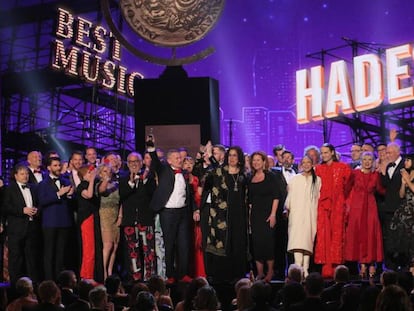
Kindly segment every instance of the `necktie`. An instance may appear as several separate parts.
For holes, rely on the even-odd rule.
[[[41,173],[41,170],[39,169],[35,169],[34,168],[33,173]]]
[[[290,172],[288,173],[292,173],[292,169],[286,169],[285,167],[285,171]]]
[[[21,186],[23,190],[27,188],[29,189],[29,186],[25,184],[21,185]]]
[[[53,182],[56,183],[56,181],[60,180],[57,178],[52,178]]]
[[[180,169],[174,169],[174,174],[178,174],[182,173],[182,170]]]
[[[389,164],[391,168],[392,167],[395,167],[397,165],[395,164],[397,163],[393,162]]]

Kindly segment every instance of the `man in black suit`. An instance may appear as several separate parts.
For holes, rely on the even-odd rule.
[[[44,172],[41,167],[42,165],[42,156],[41,152],[37,151],[32,151],[28,153],[27,158],[27,166],[29,170],[29,180],[28,182],[33,185],[36,185],[42,181]]]
[[[387,145],[386,154],[390,163],[387,165],[386,169],[381,171],[381,181],[386,190],[385,195],[385,203],[379,211],[380,219],[382,226],[384,250],[384,260],[385,266],[389,269],[395,270],[400,265],[398,261],[398,254],[396,254],[391,251],[393,241],[390,240],[390,223],[394,213],[401,203],[401,199],[399,195],[399,191],[401,186],[402,180],[401,172],[400,171],[404,166],[400,152],[400,146],[393,142]]]
[[[321,298],[321,294],[324,288],[324,281],[321,275],[317,272],[313,272],[308,275],[305,281],[305,286],[304,284],[306,295],[306,299],[302,302],[295,304],[291,305],[289,310],[296,311],[320,311],[327,310],[327,306],[322,302]]]
[[[290,178],[297,174],[293,166],[294,162],[294,156],[292,152],[285,149],[282,153],[282,166],[276,166],[271,170],[276,176],[277,184],[275,185],[279,190],[281,194],[276,214],[276,222],[277,224],[275,228],[276,243],[275,248],[275,277],[280,280],[284,280],[287,265],[287,261],[293,261],[291,260],[287,260],[287,256],[291,255],[287,254],[288,232],[288,223],[286,215],[284,212],[284,206],[287,195],[287,186]]]
[[[321,300],[325,303],[330,303],[330,305],[335,305],[339,307],[342,289],[349,281],[350,277],[349,268],[343,265],[340,265],[335,268],[334,277],[334,284],[324,289],[321,295]]]
[[[41,281],[42,273],[42,265],[39,259],[41,256],[41,233],[40,220],[38,216],[37,202],[35,194],[32,188],[28,185],[29,176],[29,172],[26,166],[22,164],[17,164],[13,171],[14,180],[10,184],[5,190],[4,205],[4,212],[6,215],[8,224],[7,228],[9,255],[9,267],[10,279],[13,284],[22,276],[29,276],[33,281],[37,282]]]
[[[158,186],[154,193],[153,197],[150,204],[151,209],[160,213],[160,221],[164,239],[165,248],[166,274],[169,283],[174,282],[177,277],[182,278],[185,282],[189,279],[188,275],[190,240],[190,221],[192,213],[195,209],[195,205],[193,197],[191,193],[186,172],[181,171],[182,163],[182,159],[178,150],[169,150],[167,153],[166,163],[161,163],[156,153],[153,141],[149,139],[146,144],[152,160],[151,167],[157,173],[158,179]],[[176,257],[176,266],[173,264]]]
[[[57,281],[61,291],[61,300],[62,304],[66,307],[74,303],[78,300],[79,296],[78,295],[74,293],[74,291],[77,285],[77,278],[74,272],[70,270],[65,270],[61,272],[60,273],[57,280]]]
[[[66,311],[90,311],[89,294],[90,292],[94,287],[90,281],[88,280],[81,280],[78,285],[78,289],[79,297],[75,302],[70,305],[65,307]]]

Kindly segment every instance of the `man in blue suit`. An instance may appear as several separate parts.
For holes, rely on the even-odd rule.
[[[55,280],[60,271],[64,270],[64,265],[65,251],[67,244],[69,238],[75,238],[70,236],[70,229],[73,225],[73,212],[68,203],[72,196],[75,189],[71,185],[69,180],[61,177],[61,163],[60,158],[52,157],[47,160],[47,166],[48,174],[38,186],[38,200],[42,215],[42,225],[44,245],[44,256],[45,278],[49,280]]]

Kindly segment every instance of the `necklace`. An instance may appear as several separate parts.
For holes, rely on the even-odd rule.
[[[235,179],[234,174],[230,174],[230,175],[232,178],[234,182],[234,192],[238,192],[238,186],[239,172],[238,172]]]

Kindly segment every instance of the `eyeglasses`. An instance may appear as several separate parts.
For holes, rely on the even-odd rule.
[[[142,162],[139,160],[130,160],[126,162],[129,164],[133,164]]]

